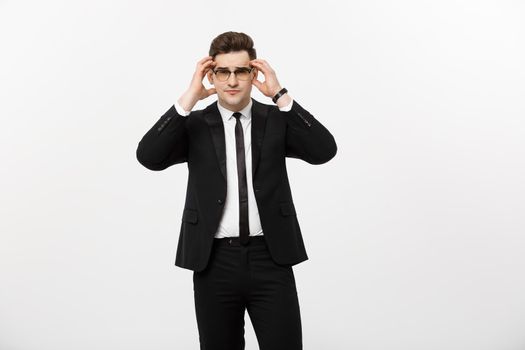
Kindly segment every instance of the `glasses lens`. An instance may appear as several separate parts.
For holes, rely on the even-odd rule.
[[[215,72],[217,79],[219,79],[221,81],[225,81],[229,78],[230,72],[227,70],[218,70]]]
[[[240,70],[236,70],[236,75],[239,80],[248,80],[250,76],[250,70],[248,69],[238,69]]]

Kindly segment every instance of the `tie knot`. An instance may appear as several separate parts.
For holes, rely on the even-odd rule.
[[[235,117],[238,121],[242,115],[242,114],[238,112],[234,112],[236,113],[233,113],[233,117]]]

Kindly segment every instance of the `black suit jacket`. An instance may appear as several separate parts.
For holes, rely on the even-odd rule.
[[[174,106],[168,109],[139,142],[136,154],[139,163],[151,170],[159,171],[178,163],[187,162],[189,172],[184,210],[182,216],[175,265],[195,271],[201,271],[207,266],[213,242],[223,211],[227,188],[226,173],[225,133],[222,119],[216,101],[204,109],[193,111],[186,117],[179,115]],[[260,103],[253,99],[251,135],[253,187],[263,230],[270,254],[276,263],[291,266],[308,259],[296,214],[286,168],[285,157],[299,158],[311,164],[322,164],[333,158],[337,151],[336,142],[330,132],[307,111],[294,100],[291,110],[287,112],[280,111],[277,106]]]

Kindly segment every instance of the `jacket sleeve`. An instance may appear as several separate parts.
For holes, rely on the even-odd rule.
[[[286,139],[286,156],[303,160],[311,164],[322,164],[327,162],[334,157],[337,152],[337,146],[334,138],[330,132],[306,110],[301,106],[294,99],[291,110],[287,112],[282,112],[285,116],[287,122]]]
[[[153,126],[142,138],[139,142],[136,152],[136,157],[140,164],[149,169],[157,171],[165,169],[172,165],[187,161],[188,149],[188,138],[186,128],[186,123],[189,117],[178,114],[175,106],[172,106]]]

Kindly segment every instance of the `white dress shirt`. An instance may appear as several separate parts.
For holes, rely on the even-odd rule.
[[[226,157],[227,191],[223,214],[214,238],[239,237],[239,194],[237,170],[237,161],[235,135],[235,130],[236,120],[233,116],[234,111],[230,111],[222,106],[217,101],[217,105],[223,121],[225,135]],[[251,126],[251,110],[253,102],[251,98],[249,103],[246,107],[239,111],[242,115],[240,119],[242,125],[244,137],[248,199],[248,209],[250,236],[254,236],[263,235],[258,209],[254,194],[252,176]],[[174,105],[179,114],[186,117],[190,112],[185,111],[176,101]],[[284,112],[291,110],[293,99],[288,105],[278,109]]]

